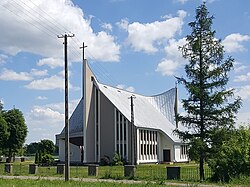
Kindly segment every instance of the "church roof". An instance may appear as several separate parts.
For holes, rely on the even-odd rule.
[[[177,142],[181,142],[177,135],[173,134],[173,131],[176,127],[174,117],[174,112],[176,92],[175,88],[171,89],[168,91],[158,95],[154,96],[145,96],[137,94],[124,90],[116,88],[99,83],[96,81],[94,82],[99,89],[111,102],[130,122],[131,120],[131,108],[130,106],[131,102],[130,97],[133,96],[135,97],[134,101],[134,123],[136,127],[141,128],[145,128],[156,129],[161,131],[169,137],[172,141]]]

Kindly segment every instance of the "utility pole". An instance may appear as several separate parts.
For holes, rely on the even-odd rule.
[[[83,104],[83,125],[85,130],[86,126],[85,123],[86,123],[85,119],[86,121],[86,117],[85,114],[86,116],[85,110],[86,106],[85,108],[86,104],[85,97],[85,73],[86,73],[84,69],[86,68],[84,68],[85,66],[85,53],[84,49],[88,46],[85,46],[84,41],[82,47],[79,48],[82,49],[82,55],[83,57],[82,62],[83,60],[82,65],[82,96],[83,102],[82,100]],[[81,159],[82,162],[85,161],[84,158],[86,147],[86,142],[84,141],[84,137],[83,139],[83,145]],[[85,134],[84,136],[86,136]]]
[[[131,163],[132,165],[136,165],[137,164],[136,160],[137,160],[136,142],[136,129],[134,123],[134,107],[133,100],[135,97],[133,94],[130,98],[131,102]]]
[[[69,181],[70,174],[69,171],[70,162],[69,145],[69,129],[68,104],[68,70],[67,53],[67,37],[74,37],[74,34],[67,34],[58,36],[56,37],[60,38],[64,38],[64,46],[65,64],[65,181]]]

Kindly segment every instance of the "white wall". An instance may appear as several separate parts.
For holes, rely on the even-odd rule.
[[[59,139],[59,160],[61,161],[65,161],[65,141],[61,139]]]
[[[80,147],[70,143],[70,161],[73,162],[81,162],[81,152]]]
[[[171,139],[165,135],[159,132],[158,134],[159,142],[160,140],[159,149],[158,157],[160,162],[164,161],[163,160],[163,150],[165,149],[169,149],[171,153],[171,160],[172,162],[174,158],[174,154],[173,143]]]
[[[174,145],[175,153],[175,162],[187,162],[188,160],[188,155],[187,154],[185,155],[181,155],[181,145]]]
[[[77,146],[73,144],[70,143],[69,145],[70,147],[70,162],[80,162],[81,160],[81,151],[79,147],[80,146]],[[65,161],[65,141],[61,139],[59,139],[59,160],[61,161]]]

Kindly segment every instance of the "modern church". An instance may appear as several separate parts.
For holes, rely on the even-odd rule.
[[[119,154],[121,158],[129,163],[151,163],[174,162],[188,162],[187,145],[181,141],[177,135],[173,133],[174,129],[179,128],[175,120],[175,116],[177,112],[177,88],[173,88],[161,94],[152,96],[145,96],[99,83],[86,61],[83,68],[84,69],[83,82],[83,97],[72,114],[69,120],[70,162],[95,163],[100,163],[102,158],[107,157],[112,160],[115,153]],[[56,141],[59,147],[59,158],[61,162],[65,160],[65,137],[63,128],[61,133],[56,136]]]

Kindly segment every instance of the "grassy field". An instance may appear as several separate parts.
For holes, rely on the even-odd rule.
[[[149,164],[141,165],[137,166],[135,176],[132,180],[149,181],[154,181],[159,184],[166,182],[173,182],[168,180],[167,179],[167,171],[166,167],[171,166],[181,166],[181,173],[180,180],[174,182],[178,182],[183,183],[191,183],[195,185],[199,184],[199,178],[198,165],[193,163],[191,164],[180,164],[176,165],[156,164]],[[100,166],[99,169],[98,176],[88,176],[88,167],[84,166],[70,166],[70,178],[77,178],[81,179],[85,178],[114,179],[116,180],[129,179],[124,177],[124,166]],[[38,167],[38,170],[37,174],[29,174],[29,165],[34,163],[31,161],[27,161],[25,162],[17,162],[13,163],[13,169],[11,174],[4,172],[5,163],[0,163],[0,175],[21,176],[26,176],[49,177],[58,177],[64,178],[64,175],[57,174],[57,166],[49,167]],[[22,185],[22,183],[27,184],[23,186],[63,186],[64,182],[56,181],[40,182],[39,180],[20,182],[19,180],[13,181],[11,180],[5,183],[5,179],[1,179],[0,186],[11,186],[13,187]],[[250,177],[241,177],[230,182],[229,186],[239,185],[250,186]],[[208,180],[211,175],[211,170],[206,165],[205,170],[206,177]],[[91,184],[86,185],[88,186],[110,186],[110,184],[103,183]],[[83,186],[86,184],[82,184],[80,183],[71,184],[74,186]],[[204,184],[214,184],[207,180]],[[71,185],[70,181],[67,186]],[[145,184],[141,185],[136,186],[145,186]],[[152,184],[148,185],[152,187]],[[118,185],[116,184],[112,184],[113,185]]]
[[[181,166],[181,181],[189,181],[194,182],[199,180],[198,166],[194,164],[169,165],[163,164],[147,164],[145,165],[138,165],[136,169],[136,173],[134,179],[138,180],[157,181],[162,180],[166,180],[167,166]],[[106,178],[119,179],[125,179],[124,174],[124,166],[99,166],[98,178],[103,178],[108,179]],[[13,163],[13,170],[12,174],[8,174],[4,172],[4,167],[5,163],[0,163],[0,175],[16,175],[14,176],[23,175],[32,175],[28,173],[29,169],[29,165],[32,161],[30,162],[17,162]],[[85,178],[89,177],[88,174],[88,166],[70,166],[70,176],[73,178]],[[62,175],[57,174],[57,166],[52,166],[50,167],[39,167],[36,176],[41,176],[64,177]],[[211,176],[211,172],[208,167],[205,167],[206,175],[207,179]]]
[[[122,187],[146,187],[144,186],[153,187],[159,187],[163,185],[159,184],[147,183],[141,184],[130,184],[120,183],[100,182],[91,182],[71,181],[66,182],[62,181],[58,181],[38,180],[31,180],[7,179],[0,179],[0,186],[7,187],[113,187],[117,186]]]

